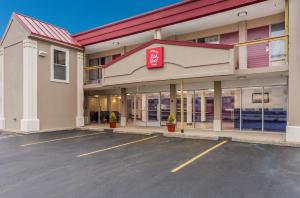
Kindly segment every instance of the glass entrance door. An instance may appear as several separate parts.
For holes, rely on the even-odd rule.
[[[167,122],[169,114],[170,114],[170,93],[168,92],[161,92],[161,125],[165,126]]]
[[[136,106],[137,110],[136,117],[136,125],[139,126],[148,126],[159,127],[160,125],[161,116],[160,109],[160,94],[158,93],[149,93],[145,94],[136,94],[136,98],[137,102]]]
[[[148,117],[147,126],[152,126],[159,127],[160,125],[160,94],[158,93],[150,93],[152,94],[147,94],[147,113]]]
[[[197,90],[198,91],[195,91],[194,101],[195,99],[194,118],[195,122],[194,124],[195,128],[205,129],[209,129],[209,130],[213,128],[214,110],[214,90]]]
[[[234,89],[223,89],[222,92],[222,129],[225,130],[240,130],[240,122],[241,114],[240,116],[241,110],[241,91],[238,87]]]

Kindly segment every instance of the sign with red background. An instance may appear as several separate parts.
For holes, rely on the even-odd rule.
[[[159,47],[155,48],[151,48],[146,50],[146,63],[147,67],[151,69],[154,68],[160,68],[164,66],[164,63],[163,58],[164,60],[163,53],[163,47]]]

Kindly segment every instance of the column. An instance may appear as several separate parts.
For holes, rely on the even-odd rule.
[[[176,118],[176,114],[177,112],[176,110],[177,106],[176,108],[177,97],[176,84],[170,84],[170,113],[174,115]]]
[[[238,51],[239,63],[239,68],[242,69],[247,69],[247,46],[241,46]],[[238,23],[239,37],[239,42],[246,42],[247,40],[247,22],[245,21]]]
[[[154,32],[154,39],[156,39],[161,40],[162,38],[162,36],[161,29],[155,29]]]
[[[206,99],[204,90],[201,94],[201,122],[206,122]]]
[[[76,127],[80,127],[84,126],[84,100],[83,79],[83,53],[81,52],[77,52],[77,110],[76,123]]]
[[[4,106],[4,48],[0,48],[0,129],[5,129],[5,123]]]
[[[85,109],[84,107],[85,111],[84,113],[85,115],[85,122],[86,124],[90,124],[90,114],[89,99],[89,95],[88,97],[89,93],[87,91],[84,95],[84,105]]]
[[[137,116],[137,96],[138,95],[134,94],[134,107],[133,111],[134,119],[134,124],[132,125],[136,126]]]
[[[112,104],[112,96],[111,95],[107,95],[107,110],[109,113],[110,114],[112,110],[111,106],[112,108],[112,106],[111,102]]]
[[[138,98],[137,99],[137,117],[140,121],[142,118],[142,110],[143,112],[142,105],[142,99]]]
[[[192,125],[193,119],[192,120],[193,116],[193,93],[189,92],[187,92],[187,125]]]
[[[127,122],[127,92],[126,88],[121,88],[121,126],[124,126],[122,127],[126,126]]]
[[[180,127],[181,133],[184,133],[184,82],[185,81],[181,80],[180,85],[180,94],[181,98],[180,102],[181,100],[180,107],[180,112],[181,122]]]
[[[146,94],[142,94],[142,102],[141,106],[142,112],[142,122],[146,122],[147,120],[147,99]]]
[[[221,81],[215,81],[214,84],[214,116],[213,127],[214,131],[221,131],[222,126],[221,128],[222,123],[221,119],[222,107],[222,94]]]
[[[300,18],[300,0],[289,0],[289,41],[289,75],[288,84],[289,88],[288,95],[289,93],[288,100],[288,120],[286,138],[287,141],[290,142],[300,143],[300,113],[299,109],[300,93],[300,80],[299,76],[300,72],[300,66],[299,68],[300,58],[299,54],[300,46],[300,39],[299,35],[300,29],[300,24],[298,19]]]
[[[29,39],[23,40],[23,117],[21,121],[21,131],[27,132],[36,131],[40,131],[40,122],[37,116],[37,42]]]

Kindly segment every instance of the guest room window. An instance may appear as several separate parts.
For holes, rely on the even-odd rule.
[[[215,35],[213,36],[206,37],[194,39],[192,40],[188,40],[188,42],[201,43],[217,44],[221,43],[218,41],[220,41],[220,37],[219,35]]]
[[[271,59],[272,61],[277,60],[281,60],[285,58],[285,41],[283,40],[279,40],[271,42]],[[285,24],[283,23],[280,23],[276,24],[272,24],[271,27],[271,37],[284,36],[285,34]]]
[[[197,43],[203,43],[218,44],[219,42],[219,35],[213,35],[215,36],[211,36],[197,39]]]
[[[66,49],[58,47],[52,46],[51,53],[51,81],[59,82],[63,82],[68,83],[69,81],[69,51]]]

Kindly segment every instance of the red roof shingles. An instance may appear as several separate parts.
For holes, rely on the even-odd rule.
[[[68,31],[64,29],[38,20],[33,18],[16,13],[14,13],[14,17],[18,20],[31,35],[39,37],[46,39],[49,39],[58,42],[76,47],[81,47],[81,45],[70,35]]]

